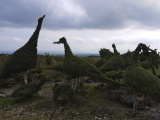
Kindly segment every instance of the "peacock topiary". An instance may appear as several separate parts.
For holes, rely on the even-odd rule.
[[[0,84],[1,84],[5,83],[5,79],[6,79],[12,76],[12,74],[23,72],[24,74],[24,80],[26,84],[27,82],[27,70],[29,70],[35,68],[37,64],[37,45],[39,33],[40,32],[42,23],[45,16],[44,14],[44,16],[38,19],[38,24],[36,29],[31,37],[27,43],[23,46],[17,50],[10,56],[9,57],[2,68],[1,67],[0,76]]]
[[[73,54],[67,42],[65,37],[61,37],[63,38],[60,38],[58,42],[54,42],[54,44],[58,44],[62,43],[64,44],[65,52],[65,56],[63,64],[63,69],[66,74],[73,79],[77,81],[78,81],[78,78],[83,77],[90,77],[95,79],[96,78],[104,82],[113,82],[113,80],[105,77],[94,65],[88,62],[81,58],[74,55]]]

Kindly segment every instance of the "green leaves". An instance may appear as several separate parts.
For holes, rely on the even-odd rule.
[[[151,95],[156,94],[159,92],[160,92],[160,80],[155,76],[144,69],[140,67],[133,66],[129,68],[128,69],[125,73],[124,80],[124,84],[125,84],[135,91],[138,92]]]

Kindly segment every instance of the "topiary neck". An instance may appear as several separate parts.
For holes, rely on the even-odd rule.
[[[27,41],[26,46],[28,44],[30,45],[33,44],[31,45],[37,47],[38,38],[40,30],[41,30],[42,22],[43,21],[39,22],[38,23],[38,24],[36,28],[36,29],[33,34],[30,38],[28,42]]]
[[[64,45],[65,52],[65,56],[72,55],[73,55],[73,54],[67,42],[65,42]]]
[[[116,47],[113,47],[114,53],[115,55],[120,54],[117,50]]]

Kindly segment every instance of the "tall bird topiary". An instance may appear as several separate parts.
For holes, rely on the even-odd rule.
[[[12,74],[17,73],[23,72],[24,74],[24,80],[26,84],[27,82],[27,73],[26,75],[27,70],[29,70],[35,68],[37,64],[37,45],[39,33],[40,32],[42,23],[45,16],[44,14],[44,16],[38,19],[38,24],[36,29],[31,37],[27,43],[23,46],[14,52],[7,60],[1,70],[0,73],[1,84],[3,84],[5,81],[2,80],[8,79],[7,78],[12,76]]]
[[[121,67],[122,63],[122,59],[119,52],[117,50],[115,44],[112,44],[113,50],[114,50],[114,54],[113,57],[110,58],[104,65],[99,68],[99,69],[101,72],[112,71],[116,71]]]
[[[143,44],[140,43],[135,50],[132,56],[131,61],[132,59],[132,64],[129,66],[124,75],[124,84],[130,88],[132,91],[133,89],[133,114],[135,114],[137,105],[137,93],[141,93],[147,95],[153,96],[155,99],[160,98],[160,81],[157,77],[150,73],[146,70],[141,67],[138,67],[137,64],[138,60],[137,60]]]
[[[78,78],[85,77],[97,78],[104,82],[113,82],[113,80],[105,77],[106,76],[103,76],[101,72],[92,64],[88,62],[83,59],[81,59],[81,58],[74,55],[73,54],[65,38],[66,37],[61,37],[63,38],[60,38],[58,42],[54,42],[54,44],[60,44],[60,43],[64,44],[65,52],[65,58],[63,64],[63,68],[65,73],[70,77],[77,81],[78,81]],[[75,90],[74,86],[73,89]]]

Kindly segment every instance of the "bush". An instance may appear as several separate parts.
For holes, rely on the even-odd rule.
[[[71,87],[72,86],[70,86],[67,84],[55,84],[55,86],[53,92],[53,101],[56,101],[60,98],[65,101],[68,101],[72,99],[73,95],[73,91]]]
[[[122,63],[122,59],[120,55],[115,55],[110,59],[101,67],[100,68],[101,73],[102,72],[109,71],[116,71],[121,67]]]
[[[150,73],[146,70],[140,67],[132,66],[133,67],[129,67],[127,71],[125,72],[124,79],[124,84],[128,86],[133,90],[139,93],[151,95],[155,96],[160,97],[160,80],[155,76],[151,73]]]
[[[96,67],[98,68],[104,65],[106,61],[105,59],[102,59],[98,60],[95,64]]]
[[[111,72],[107,72],[106,75],[108,78],[112,78],[114,80],[118,79],[122,79],[124,75],[123,76],[123,71],[117,71],[119,72],[115,71],[109,71]]]
[[[54,70],[63,72],[63,62],[60,62],[52,68]]]
[[[141,63],[140,61],[139,66],[145,69],[148,69],[150,67],[151,63],[147,60],[142,62]]]
[[[13,91],[13,94],[12,92],[11,97],[20,99],[21,100],[27,99],[31,97],[34,93],[36,93],[40,90],[42,86],[45,82],[46,81],[45,78],[42,78],[39,83],[29,83],[21,87],[20,87]]]
[[[124,69],[125,69],[129,66],[131,65],[131,58],[129,57],[127,57],[123,59],[121,68]]]

